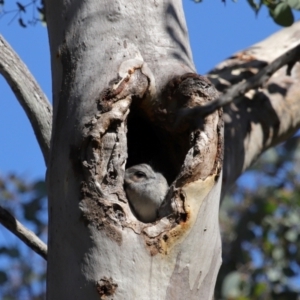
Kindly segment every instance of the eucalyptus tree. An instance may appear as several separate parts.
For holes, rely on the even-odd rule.
[[[46,162],[49,203],[49,235],[48,252],[36,237],[26,234],[22,238],[35,247],[48,260],[47,287],[47,299],[211,299],[221,261],[221,243],[218,221],[218,212],[220,199],[243,171],[252,164],[263,151],[289,137],[300,127],[299,98],[298,38],[300,27],[297,23],[244,51],[237,53],[204,76],[196,74],[190,48],[187,29],[180,0],[128,1],[77,1],[47,0],[46,12],[51,58],[53,93],[53,111],[37,84],[5,41],[1,40],[0,70],[15,91],[33,126]],[[154,222],[144,224],[137,216],[129,204],[123,187],[125,168],[142,163],[148,163],[165,176],[169,184],[169,190]]]

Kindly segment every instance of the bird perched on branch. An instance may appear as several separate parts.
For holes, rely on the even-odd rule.
[[[154,171],[150,165],[146,164],[140,164],[128,168],[125,172],[125,190],[129,201],[138,219],[143,222],[146,223],[154,222],[157,218],[157,211],[164,199],[168,190],[168,184],[164,176],[160,173]]]

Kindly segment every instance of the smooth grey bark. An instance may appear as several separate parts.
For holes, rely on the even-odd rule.
[[[30,122],[44,157],[46,166],[48,162],[52,125],[52,108],[47,98],[30,72],[20,58],[0,34],[0,72],[10,86],[16,97],[23,108]]]
[[[133,299],[211,299],[220,263],[221,248],[217,217],[221,187],[220,175],[216,170],[203,177],[192,177],[197,167],[188,174],[186,166],[192,166],[195,144],[191,147],[179,176],[170,189],[170,197],[175,196],[177,187],[184,195],[188,222],[183,221],[174,227],[169,219],[165,217],[155,224],[146,226],[134,219],[121,188],[126,158],[126,120],[129,106],[137,99],[149,114],[147,118],[155,120],[155,114],[151,113],[151,108],[159,105],[156,101],[163,101],[162,90],[170,79],[194,71],[182,9],[179,1],[157,1],[142,3],[135,1],[72,1],[47,1],[47,13],[53,77],[54,122],[49,171],[49,219],[48,299]],[[262,124],[255,126],[249,121],[239,123],[234,104],[227,113],[227,137],[225,186],[229,186],[244,169],[266,148],[293,131],[300,124],[291,122],[278,129],[278,123],[272,121],[281,118],[277,97],[270,97],[267,108],[271,112],[276,111],[269,120],[267,132]],[[238,112],[255,117],[249,107],[242,102]],[[217,122],[213,117],[210,122],[211,136],[215,137]],[[209,131],[205,131],[200,142],[210,142]],[[240,134],[234,129],[237,124],[242,125]],[[165,240],[156,237],[166,231]],[[236,57],[236,62],[243,63],[244,57]],[[180,197],[174,203],[181,209]]]
[[[45,259],[47,259],[47,245],[37,237],[34,233],[19,222],[12,214],[2,207],[0,205],[0,223],[15,235],[21,240],[29,247],[38,254]]]
[[[51,105],[32,75],[20,58],[14,51],[4,38],[0,34],[0,73],[5,78],[25,112],[31,124],[47,165],[49,156],[52,124],[52,109]],[[39,239],[35,234],[24,226],[9,212],[0,206],[0,223],[18,237],[26,244],[37,253],[46,259],[47,253],[47,247],[44,242]]]
[[[179,205],[174,218],[184,211],[188,217],[176,225],[176,221],[164,217],[154,225],[139,223],[132,214],[121,190],[126,157],[126,121],[129,106],[138,98],[142,103],[150,119],[156,120],[151,107],[159,107],[159,103],[164,101],[160,90],[175,76],[174,88],[179,81],[187,78],[185,73],[194,71],[182,10],[178,1],[157,1],[145,4],[122,2],[102,2],[90,1],[85,3],[54,1],[48,7],[49,33],[52,59],[55,118],[49,181],[50,193],[50,254],[48,278],[48,298],[97,299],[111,298],[118,299],[136,298],[141,299],[211,299],[215,280],[219,268],[221,251],[218,224],[218,209],[221,186],[220,174],[215,170],[211,173],[192,176],[186,171],[193,166],[193,157],[196,149],[207,150],[201,143],[208,140],[210,145],[210,129],[215,128],[217,119],[210,119],[201,138],[193,144],[169,193],[173,204]],[[233,104],[225,109],[225,159],[222,189],[223,194],[236,179],[264,150],[284,140],[299,128],[299,63],[293,67],[291,76],[287,76],[284,68],[277,72],[264,87],[246,94],[242,102],[237,105]],[[237,54],[221,64],[208,75],[220,90],[259,71],[267,64],[298,43],[300,33],[299,22],[290,28],[283,30],[265,41]],[[45,103],[26,102],[36,91],[24,91],[22,80],[16,79],[13,68],[7,68],[5,58],[0,66],[14,86],[20,86],[16,93],[25,103],[25,108],[34,106],[31,119],[39,119],[49,127],[45,135],[43,128],[32,122],[47,161],[51,125],[49,105]],[[120,166],[117,178],[107,185],[103,184],[114,166]],[[105,159],[97,165],[96,160],[105,152],[112,154],[121,153],[121,159],[101,157]],[[116,138],[120,138],[121,149],[113,150],[101,146],[117,146]],[[176,194],[180,190],[184,195],[185,208],[179,207],[182,203]],[[112,122],[120,122],[117,132],[109,132],[113,129]],[[166,108],[167,112],[174,112],[172,105],[167,103]],[[105,214],[99,209],[101,205],[111,211]],[[201,165],[197,165],[190,173],[197,173]],[[202,84],[201,78],[194,78],[197,83]],[[99,108],[107,100],[107,107]],[[95,197],[100,199],[98,203],[94,204]],[[161,239],[155,236],[165,233]],[[46,248],[41,244],[42,253]],[[90,169],[96,166],[96,172]],[[90,195],[94,190],[97,195]],[[111,194],[118,195],[118,200]]]
[[[287,73],[287,66],[284,67],[277,71],[263,87],[249,91],[237,105],[233,103],[224,109],[225,132],[224,141],[225,139],[222,194],[223,196],[236,180],[246,169],[252,165],[265,150],[282,142],[296,133],[300,126],[300,65],[298,61],[293,67],[289,76]],[[281,55],[299,44],[300,30],[300,22],[298,21],[290,27],[282,29],[259,43],[253,45],[247,49],[238,52],[218,65],[208,75],[219,91],[222,91],[232,84],[246,79],[256,73]]]
[[[126,120],[129,106],[132,101],[145,108],[150,120],[156,120],[151,107],[158,107],[165,85],[176,76],[180,82],[191,81],[206,84],[201,78],[179,77],[186,73],[195,71],[191,55],[186,26],[180,1],[80,1],[47,1],[47,13],[53,77],[54,117],[48,182],[49,194],[49,239],[47,291],[48,299],[136,299],[183,299],[208,299],[212,297],[216,278],[221,261],[221,247],[218,220],[219,195],[221,190],[220,163],[216,164],[215,160],[222,151],[217,131],[220,135],[218,112],[207,118],[206,131],[194,135],[193,144],[189,150],[177,181],[171,187],[170,196],[178,210],[173,219],[163,218],[154,225],[140,223],[131,213],[122,188],[126,157]],[[199,171],[193,157],[204,162],[208,170]],[[205,161],[203,154],[205,148],[215,159]],[[166,110],[173,110],[172,103],[167,103]],[[186,213],[186,219],[179,221],[182,212]],[[184,198],[185,207],[181,206]]]
[[[246,101],[244,96],[250,91],[258,89],[265,85],[270,78],[279,70],[284,66],[288,66],[286,73],[290,76],[290,72],[295,65],[298,61],[300,54],[300,44],[297,44],[295,47],[285,52],[273,61],[268,64],[263,68],[261,70],[257,70],[257,74],[254,74],[246,80],[235,84],[231,87],[226,90],[226,92],[217,99],[202,106],[198,106],[192,109],[186,109],[182,111],[181,115],[181,119],[186,119],[185,122],[190,121],[196,120],[204,117],[223,107],[225,107],[229,104],[233,103],[238,104],[242,100]],[[181,125],[180,124],[180,120],[177,121],[177,126]]]

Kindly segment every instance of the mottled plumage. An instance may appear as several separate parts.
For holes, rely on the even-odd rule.
[[[128,168],[125,172],[125,188],[128,199],[130,203],[133,208],[136,215],[139,220],[145,223],[154,222],[157,217],[157,211],[165,197],[168,189],[168,184],[164,176],[159,173],[154,171],[150,165],[146,164],[141,164]]]

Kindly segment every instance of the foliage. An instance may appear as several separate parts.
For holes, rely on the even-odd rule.
[[[277,24],[283,26],[289,26],[294,23],[294,19],[293,10],[300,11],[300,0],[247,0],[247,1],[251,8],[255,12],[256,16],[264,5],[268,10],[270,15]],[[203,0],[193,0],[197,3],[203,2]],[[222,0],[220,1],[226,3],[226,0]],[[233,2],[237,2],[237,0],[232,0]]]
[[[288,26],[292,25],[294,21],[294,17],[292,11],[293,10],[300,10],[300,0],[260,0],[260,3],[253,6],[253,4],[256,2],[252,0],[248,0],[248,2],[257,14],[262,5],[264,5],[268,8],[270,15],[274,20],[276,23],[282,26]]]
[[[45,287],[45,278],[46,262],[1,225],[0,226],[0,298],[4,300],[23,299],[21,300],[31,299],[35,300],[44,299]],[[6,177],[0,176],[0,205],[12,212],[15,217],[44,240],[46,239],[47,232],[46,195],[45,183],[42,181],[37,181],[31,184],[27,183],[21,176],[10,175]]]
[[[7,0],[0,0],[0,18],[5,17],[3,16],[9,15],[13,17],[9,20],[9,24],[13,22],[18,17],[18,22],[21,27],[25,28],[29,25],[35,25],[39,22],[46,23],[45,12],[45,7],[44,0],[32,0],[26,3],[16,1],[15,3],[10,2],[9,4],[6,3]],[[28,16],[26,18],[26,14],[29,14],[29,19]],[[9,5],[8,10],[7,8],[8,4]]]
[[[246,174],[223,202],[220,214],[223,243],[223,263],[218,279],[216,291],[216,299],[246,300],[275,299],[285,299],[290,300],[297,299],[300,288],[300,253],[296,250],[300,248],[300,179],[298,174],[300,170],[299,139],[295,138],[285,144],[266,153],[251,171]],[[16,299],[43,299],[45,290],[45,275],[46,263],[4,228],[0,226],[0,298],[5,300]],[[46,228],[47,224],[45,190],[44,182],[39,181],[30,184],[20,177],[11,175],[6,177],[0,177],[0,205],[4,206],[13,212],[18,219],[44,239],[46,239]],[[274,21],[283,26],[290,26],[294,21],[292,10],[300,10],[300,0],[247,0],[250,6],[257,15],[263,6],[267,7]],[[4,9],[6,4],[5,0],[0,0],[0,18],[6,15],[12,15],[11,22],[17,18],[22,28],[41,20],[45,21],[45,10],[43,1],[34,0],[27,3],[15,2],[15,8],[8,10]],[[32,16],[25,22],[25,16],[32,9]],[[41,18],[35,17],[37,12],[41,14]],[[204,0],[193,0],[198,3]]]
[[[300,245],[300,174],[300,142],[299,138],[294,138],[276,149],[272,149],[265,153],[252,170],[244,175],[228,197],[223,202],[220,215],[223,244],[223,262],[217,282],[216,299],[247,300],[273,299],[288,300],[298,299],[300,287]]]
[[[296,250],[300,248],[300,176],[300,138],[293,138],[286,143],[265,153],[252,169],[241,178],[233,189],[230,195],[225,198],[221,207],[220,216],[223,245],[223,264],[220,271],[217,283],[215,299],[232,300],[290,300],[297,299],[300,288],[300,252]],[[4,229],[0,226],[0,298],[8,300],[13,299],[43,299],[45,290],[45,273],[46,263]],[[10,176],[0,178],[0,203],[15,214],[18,219],[46,240],[46,214],[45,183],[38,181],[30,185],[20,177]]]
[[[6,15],[12,15],[12,18],[9,23],[13,22],[17,17],[20,26],[25,28],[29,25],[34,25],[38,22],[46,23],[45,10],[44,0],[32,0],[26,3],[17,1],[15,2],[13,7],[8,10],[5,9],[5,5],[8,0],[0,0],[0,18]],[[246,0],[255,13],[258,14],[260,10],[263,6],[267,7],[270,15],[276,23],[282,26],[289,26],[294,23],[294,19],[293,10],[300,11],[300,0]],[[25,15],[30,11],[30,9],[32,14],[27,20]],[[194,2],[199,3],[203,2],[203,0],[193,0]],[[220,1],[226,3],[226,0],[222,0]],[[237,2],[237,0],[232,0],[233,2]],[[38,17],[35,15],[38,14]]]

